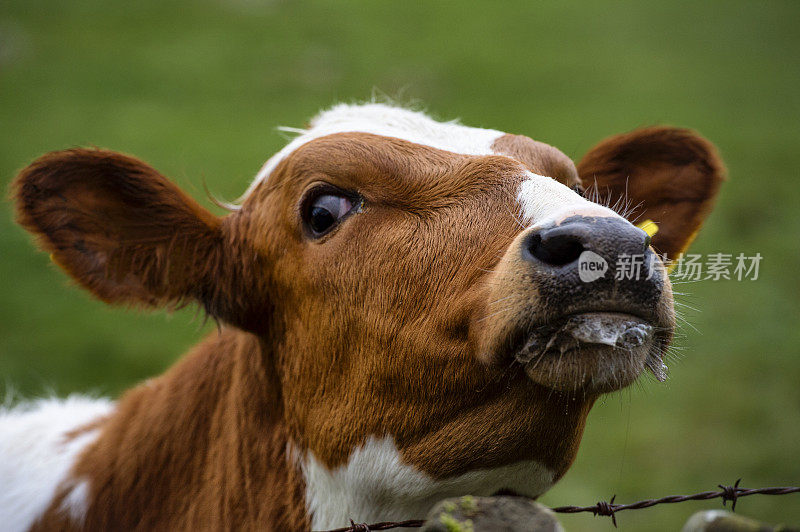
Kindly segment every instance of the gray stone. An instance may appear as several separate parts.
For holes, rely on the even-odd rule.
[[[446,499],[440,502],[428,513],[422,532],[483,532],[487,531],[510,532],[563,532],[563,529],[550,509],[529,499],[509,496],[485,497],[464,496],[459,498]]]
[[[707,511],[701,511],[694,514],[692,516],[683,527],[682,532],[800,532],[800,529],[783,525],[771,525],[754,520],[740,515],[725,511],[719,510],[711,510]]]

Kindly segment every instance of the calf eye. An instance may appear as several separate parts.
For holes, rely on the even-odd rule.
[[[322,236],[332,229],[345,217],[352,212],[358,203],[353,196],[327,191],[328,193],[323,192],[316,194],[312,194],[305,202],[305,207],[303,210],[303,220],[311,236],[316,237]]]

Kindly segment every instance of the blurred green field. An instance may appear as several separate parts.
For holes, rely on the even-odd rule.
[[[590,504],[615,494],[620,501],[707,490],[742,477],[744,486],[800,485],[800,58],[800,2],[705,2],[411,2],[321,2],[226,0],[189,2],[7,1],[0,4],[0,181],[4,189],[17,170],[43,152],[78,145],[96,145],[135,154],[173,178],[198,199],[204,199],[203,180],[219,198],[237,198],[265,159],[285,143],[275,125],[300,126],[319,109],[339,101],[367,100],[375,89],[406,101],[420,101],[436,116],[527,135],[557,146],[576,159],[603,136],[661,122],[695,128],[718,144],[730,173],[716,210],[692,251],[763,254],[759,280],[748,282],[727,281],[681,284],[683,313],[694,327],[683,327],[680,357],[665,385],[648,381],[606,399],[593,410],[577,462],[562,482],[542,499],[547,505]],[[114,395],[141,379],[160,373],[209,328],[193,310],[145,315],[104,307],[70,284],[12,221],[8,202],[0,204],[0,387],[27,395],[79,391]],[[676,530],[694,510],[718,506],[710,501],[621,513],[617,519],[622,530]],[[741,499],[736,509],[747,515],[800,525],[800,495]],[[582,515],[561,518],[567,530],[612,530],[611,522]]]

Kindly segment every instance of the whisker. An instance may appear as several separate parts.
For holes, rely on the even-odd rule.
[[[517,294],[512,294],[507,296],[496,300],[489,303],[488,306],[492,306],[500,302],[508,299],[515,296]]]
[[[512,210],[506,205],[506,209],[511,216],[519,227],[523,229],[526,229],[526,227],[523,223],[518,217],[518,216],[514,214]]]
[[[477,320],[476,319],[476,323],[479,323],[497,315],[508,311],[514,308],[514,306],[509,306],[507,307],[499,310],[491,314]]]

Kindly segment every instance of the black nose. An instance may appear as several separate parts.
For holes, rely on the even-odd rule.
[[[533,231],[527,236],[523,249],[524,258],[529,261],[557,268],[567,268],[576,263],[584,251],[591,251],[601,256],[611,263],[615,263],[620,255],[644,255],[648,249],[650,238],[648,234],[620,218],[575,216],[565,220],[558,225]]]

